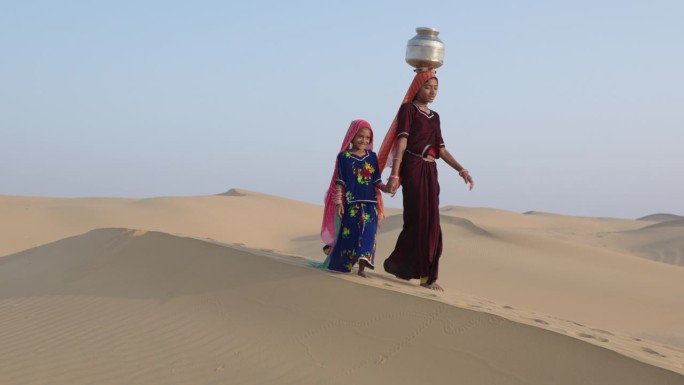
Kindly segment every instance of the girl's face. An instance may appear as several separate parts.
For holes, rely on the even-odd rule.
[[[352,150],[365,150],[368,145],[370,144],[371,140],[371,130],[368,128],[361,128],[357,133],[352,140]]]
[[[437,95],[438,87],[438,82],[436,78],[431,78],[423,85],[416,96],[415,100],[423,104],[432,103]]]

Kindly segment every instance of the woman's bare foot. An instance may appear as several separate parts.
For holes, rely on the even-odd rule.
[[[441,286],[435,283],[429,284],[425,283],[421,283],[420,287],[421,286],[432,290],[438,291],[442,291],[443,293],[444,289]]]

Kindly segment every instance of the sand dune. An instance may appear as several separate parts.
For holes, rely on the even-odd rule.
[[[683,226],[653,226],[678,219],[664,215],[636,220],[576,217],[537,212],[522,214],[495,209],[448,206],[442,209],[444,248],[439,279],[446,293],[434,293],[376,270],[365,280],[354,275],[331,274],[308,267],[305,261],[323,259],[318,231],[322,207],[236,188],[219,195],[141,199],[84,198],[74,199],[0,196],[0,360],[0,384],[72,384],[351,383],[586,384],[684,384],[684,267],[648,259],[647,251],[682,252]],[[393,247],[401,226],[401,210],[391,209],[378,234],[378,267]]]
[[[684,268],[684,220],[673,220],[649,225],[639,229],[611,234],[605,238],[612,243],[613,247],[621,249],[629,253],[648,259],[660,262],[676,265]]]
[[[293,235],[310,234],[320,225],[320,206],[285,199],[273,196],[236,189],[229,191],[227,195],[184,197],[165,197],[145,199],[95,199],[89,198],[65,199],[0,196],[0,256],[12,253],[98,228],[120,227],[125,228],[135,228],[213,239],[228,243],[248,244],[254,248],[280,249],[290,252],[299,245],[292,241]]]
[[[99,229],[0,259],[0,338],[3,361],[0,377],[8,383],[100,384],[277,383],[382,383],[559,384],[599,383],[604,384],[681,384],[682,376],[560,334],[506,320],[495,315],[448,306],[441,302],[360,285],[305,266],[304,261],[290,257],[290,263],[282,263],[283,256],[267,257],[208,242],[161,233],[124,229]]]
[[[684,227],[684,219],[676,219],[678,220],[674,220],[662,222],[651,225],[644,227],[644,229],[647,228],[651,228],[672,227]]]
[[[677,215],[662,213],[657,213],[659,214],[654,214],[638,218],[640,220],[655,222],[661,223],[662,222],[666,222],[676,220],[680,220],[684,219],[684,217]]]

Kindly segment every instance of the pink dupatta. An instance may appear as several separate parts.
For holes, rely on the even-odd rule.
[[[333,247],[336,240],[336,228],[335,224],[336,220],[335,203],[335,183],[338,177],[337,173],[338,167],[336,157],[335,165],[328,189],[324,199],[324,214],[320,233],[323,243],[327,246]],[[358,132],[363,128],[369,128],[371,131],[371,139],[369,144],[366,149],[371,152],[373,148],[373,132],[371,126],[367,121],[361,119],[352,121],[344,138],[339,153],[349,149],[351,142]],[[377,202],[379,213],[383,212],[383,205],[380,191],[376,190]]]

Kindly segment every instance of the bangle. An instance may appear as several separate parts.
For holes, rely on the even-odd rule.
[[[391,179],[399,179],[399,176],[392,175],[387,178]]]

